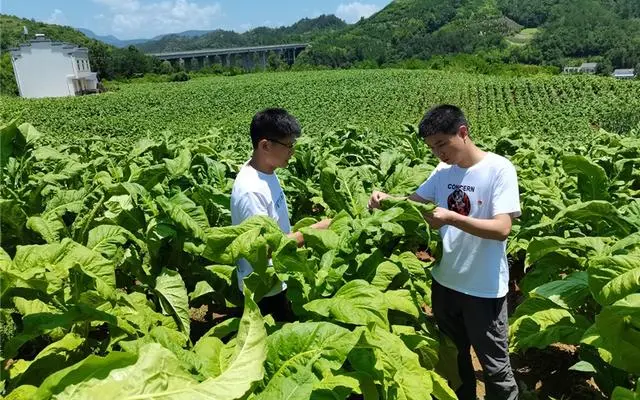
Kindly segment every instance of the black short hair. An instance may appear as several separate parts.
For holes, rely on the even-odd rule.
[[[437,134],[442,133],[451,135],[455,135],[460,127],[464,125],[468,126],[468,123],[462,110],[458,106],[446,104],[441,104],[430,109],[425,115],[420,123],[418,133],[423,138]]]
[[[300,136],[301,132],[300,124],[295,117],[282,108],[269,108],[255,114],[251,122],[250,131],[253,148],[255,149],[260,141],[264,139],[285,140],[292,137],[296,138]]]

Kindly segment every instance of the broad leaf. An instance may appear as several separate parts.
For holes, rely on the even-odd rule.
[[[589,326],[589,322],[583,317],[579,315],[575,315],[548,299],[544,298],[533,297],[528,299],[517,308],[511,319],[509,328],[510,344],[510,351],[514,352],[534,347],[542,349],[553,343],[577,344],[585,331]]]
[[[385,328],[389,327],[386,302],[383,294],[376,288],[365,281],[361,280],[354,280],[341,287],[338,291],[332,298],[315,300],[304,305],[304,309],[322,316],[335,319],[338,321],[355,325],[366,325],[372,323]]]
[[[267,341],[267,360],[265,365],[268,378],[280,375],[288,375],[297,369],[304,368],[316,367],[319,372],[326,374],[341,368],[348,354],[358,341],[360,337],[361,331],[352,332],[340,326],[327,322],[309,322],[301,323],[297,322],[284,325],[281,329],[270,335]]]
[[[166,312],[175,318],[182,332],[189,336],[190,332],[190,326],[189,307],[187,291],[183,280],[178,272],[164,268],[161,273],[156,279],[155,291],[161,300],[161,304]]]

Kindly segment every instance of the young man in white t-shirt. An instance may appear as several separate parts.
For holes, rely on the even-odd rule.
[[[455,342],[459,352],[458,365],[462,386],[456,391],[461,400],[476,399],[476,381],[470,353],[472,345],[483,368],[487,399],[518,399],[518,389],[509,360],[508,347],[507,295],[509,274],[505,243],[512,229],[512,219],[520,216],[519,192],[516,171],[511,162],[505,158],[477,147],[470,138],[468,124],[462,111],[456,106],[440,105],[427,112],[419,127],[419,134],[441,162],[423,184],[408,198],[415,201],[435,203],[438,207],[425,218],[431,227],[440,229],[443,245],[443,257],[432,270],[432,308],[439,328]],[[376,209],[388,194],[374,191],[368,204]]]
[[[285,168],[293,154],[296,139],[301,135],[301,129],[297,120],[284,109],[272,108],[259,112],[253,117],[250,128],[250,132],[253,149],[252,158],[242,166],[235,179],[231,196],[231,216],[233,225],[239,224],[249,217],[256,215],[269,216],[277,222],[281,230],[301,246],[305,242],[302,234],[298,232],[292,234],[286,198],[275,171],[278,168]],[[286,283],[280,282],[258,303],[263,314],[272,314],[276,320],[293,320],[286,296]],[[254,270],[245,258],[238,261],[237,273],[239,286],[242,292],[244,278]],[[330,220],[323,220],[312,226],[317,229],[323,229],[329,226]]]

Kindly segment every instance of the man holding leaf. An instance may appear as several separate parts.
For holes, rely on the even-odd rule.
[[[293,155],[296,139],[301,135],[301,128],[296,118],[283,109],[274,108],[261,111],[254,115],[249,129],[253,148],[252,158],[242,166],[235,179],[231,196],[231,216],[233,225],[238,225],[250,217],[258,215],[268,216],[276,222],[282,231],[301,246],[305,240],[300,232],[291,233],[291,229],[286,198],[275,171],[279,168],[285,168]],[[286,294],[286,283],[278,281],[258,304],[264,316],[271,313],[276,320],[293,320]],[[253,272],[252,265],[245,259],[239,259],[237,273],[240,290],[243,291],[243,279]],[[329,226],[330,220],[323,220],[310,227],[323,230]]]
[[[458,349],[458,367],[462,384],[456,393],[461,400],[476,399],[476,381],[469,348],[474,348],[484,372],[487,399],[518,399],[518,388],[511,368],[508,350],[508,328],[506,295],[508,291],[509,269],[506,254],[506,242],[512,227],[512,219],[521,216],[516,170],[509,160],[493,153],[481,150],[471,140],[468,124],[462,110],[453,105],[439,105],[427,112],[419,126],[419,134],[441,162],[423,184],[408,199],[424,203],[434,203],[437,207],[424,218],[430,226],[440,230],[443,243],[443,257],[432,270],[432,307],[439,328],[454,341]],[[374,192],[369,201],[369,208],[379,208],[381,201],[391,196],[381,192]]]

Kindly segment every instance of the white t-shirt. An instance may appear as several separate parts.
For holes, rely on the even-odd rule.
[[[509,160],[493,153],[487,153],[481,161],[469,168],[461,168],[455,165],[440,163],[427,180],[416,191],[420,197],[432,201],[441,207],[478,219],[490,219],[499,214],[510,214],[514,219],[521,215],[517,177],[515,168]],[[509,273],[506,252],[506,241],[500,241],[480,238],[449,225],[444,225],[440,230],[443,242],[443,255],[440,263],[433,268],[431,276],[444,286],[469,295],[486,298],[501,298],[507,294]]]
[[[269,216],[277,222],[281,230],[287,235],[291,230],[286,199],[276,174],[266,174],[255,169],[247,162],[241,168],[234,182],[231,197],[231,216],[233,225],[238,225],[248,218],[255,215],[262,215]],[[246,259],[239,259],[237,269],[239,288],[243,291],[243,279],[254,270]],[[271,296],[281,292],[286,288],[286,284],[282,282],[274,287],[266,296]]]

